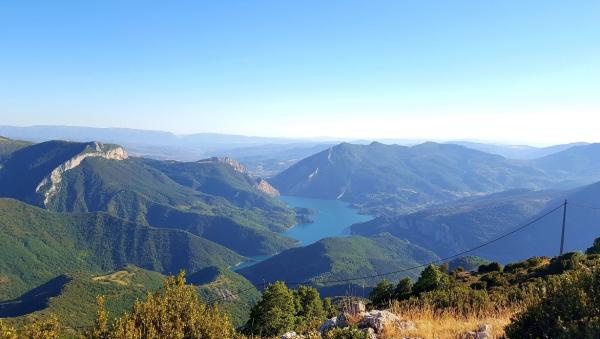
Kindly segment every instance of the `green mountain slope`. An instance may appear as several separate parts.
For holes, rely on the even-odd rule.
[[[245,324],[250,314],[250,310],[260,297],[259,291],[244,277],[226,268],[213,267],[209,267],[187,276],[187,282],[198,286],[200,295],[206,302],[214,302],[222,310],[230,314],[233,322],[236,327]]]
[[[0,136],[0,169],[3,162],[15,151],[24,147],[31,145],[31,143],[26,141],[13,140]]]
[[[46,319],[52,314],[58,315],[64,326],[79,329],[85,326],[93,326],[97,311],[96,296],[104,296],[107,310],[111,319],[117,318],[130,310],[135,300],[143,300],[148,292],[153,292],[161,288],[165,277],[162,273],[146,270],[132,265],[128,265],[121,269],[107,274],[98,275],[82,272],[60,275],[12,300],[0,301],[0,318],[9,318],[11,324],[19,326],[25,324],[28,318]],[[235,325],[240,327],[247,321],[251,307],[260,297],[258,290],[245,278],[225,268],[210,266],[187,276],[187,282],[197,286],[201,297],[207,302],[213,302],[221,310],[230,314]]]
[[[546,191],[534,192],[518,191],[508,192],[446,204],[414,213],[393,217],[381,217],[365,223],[353,225],[352,232],[365,235],[387,232],[433,251],[442,256],[450,255],[479,245],[517,228],[532,220],[541,219],[525,228],[511,235],[471,253],[492,260],[506,263],[525,259],[534,256],[551,256],[559,253],[563,212],[561,205],[567,199],[568,209],[566,217],[565,251],[581,251],[589,246],[590,240],[600,236],[600,182],[571,190],[554,192]],[[553,210],[549,215],[543,216]]]
[[[313,281],[320,285],[319,281],[344,279],[353,277],[370,275],[398,270],[428,262],[438,258],[434,253],[388,234],[381,234],[366,238],[357,236],[340,238],[327,238],[305,247],[290,249],[253,266],[237,271],[258,286],[279,280],[287,282],[300,282]],[[405,276],[415,277],[420,271],[414,270],[391,277],[395,279]],[[339,289],[335,289],[330,286],[323,286],[323,290],[327,290],[331,293],[343,293],[344,285]],[[376,280],[357,281],[357,283],[372,285]]]
[[[117,146],[94,143],[76,143],[53,141],[24,148],[14,153],[0,172],[0,196],[11,197],[56,211],[65,212],[80,212],[103,211],[139,224],[166,228],[183,229],[228,247],[244,255],[272,254],[293,246],[295,242],[274,232],[290,227],[294,222],[294,212],[255,187],[256,182],[244,173],[239,173],[231,166],[219,163],[185,163],[152,161],[141,158],[129,158],[123,149]]]
[[[11,318],[10,323],[19,326],[25,324],[28,318],[44,319],[53,314],[59,316],[64,327],[77,328],[81,333],[81,327],[93,326],[97,309],[96,296],[104,296],[107,310],[111,319],[117,318],[130,310],[135,300],[144,298],[146,293],[154,291],[160,288],[164,279],[162,274],[138,268],[130,265],[118,271],[105,275],[94,275],[87,273],[77,273],[59,276],[42,285],[35,288],[16,299],[10,301],[0,302],[0,317]]]
[[[475,197],[428,208],[421,211],[404,215],[379,217],[367,222],[353,225],[351,229],[354,234],[366,236],[383,232],[388,232],[396,236],[428,249],[443,257],[452,255],[459,252],[476,246],[513,229],[536,215],[545,208],[550,201],[560,196],[561,192],[549,191],[514,190],[481,197]]]
[[[558,177],[565,181],[575,183],[580,185],[600,180],[600,144],[591,144],[587,145],[578,145],[557,153],[552,154],[532,161],[536,166],[554,174]]]
[[[0,199],[0,291],[0,300],[12,298],[61,274],[76,272],[108,272],[129,264],[164,273],[175,273],[182,269],[191,272],[210,266],[227,266],[236,264],[242,260],[240,256],[219,245],[181,230],[160,229],[139,225],[119,219],[104,213],[70,214],[57,213],[34,207],[12,199]]]
[[[284,194],[329,199],[339,199],[354,203],[370,211],[380,214],[393,213],[399,210],[408,211],[412,208],[425,206],[434,203],[454,200],[462,197],[500,191],[512,188],[548,186],[551,181],[544,172],[524,163],[451,144],[426,143],[410,147],[374,143],[367,145],[358,145],[343,143],[303,160],[271,179],[272,184]]]

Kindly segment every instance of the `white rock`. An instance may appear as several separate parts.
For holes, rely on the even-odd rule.
[[[300,335],[299,335],[295,332],[291,331],[293,332],[288,332],[284,334],[279,338],[283,339],[301,339],[305,337]]]
[[[388,326],[392,326],[404,330],[412,330],[416,328],[413,322],[407,321],[403,321],[394,314],[388,311],[374,310],[366,313],[362,321],[360,322],[359,327],[364,328],[369,327],[374,329],[375,333],[379,334],[383,332],[384,328]]]

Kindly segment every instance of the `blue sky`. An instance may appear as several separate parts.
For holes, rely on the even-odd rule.
[[[24,1],[1,2],[0,12],[0,125],[56,124],[157,129],[179,133],[220,132],[263,136],[464,139],[549,143],[581,140],[600,141],[594,118],[600,114],[600,1],[197,1]]]

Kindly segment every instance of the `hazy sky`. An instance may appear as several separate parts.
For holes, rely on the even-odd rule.
[[[538,143],[577,141],[600,141],[600,74],[600,1],[396,1],[246,1],[106,1],[16,1],[0,2],[0,125],[56,124],[157,129],[183,133],[208,131],[270,136],[320,136],[378,138],[476,139]]]

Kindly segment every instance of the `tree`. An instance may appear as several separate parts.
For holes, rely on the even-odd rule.
[[[54,339],[59,338],[60,334],[60,323],[56,315],[52,314],[48,319],[44,320],[35,319],[29,324],[25,327],[24,334],[23,338],[34,339]]]
[[[93,331],[90,336],[97,339],[108,339],[110,334],[108,326],[108,313],[105,307],[105,300],[104,296],[98,296],[96,300],[97,301],[98,309],[94,327]]]
[[[96,329],[92,332],[91,336],[98,339],[105,338],[192,338],[213,339],[234,338],[234,329],[228,316],[220,313],[218,309],[210,307],[200,301],[196,287],[185,284],[185,274],[182,272],[176,276],[165,279],[162,292],[148,294],[145,301],[137,301],[133,306],[132,311],[116,321],[108,333],[104,330],[106,313],[103,309],[103,298],[98,299],[100,308],[96,322]]]
[[[301,286],[293,292],[295,301],[296,315],[295,313],[296,321],[296,332],[303,333],[307,332],[312,329],[318,328],[322,324],[325,319],[325,312],[323,307],[323,303],[318,292],[315,288],[305,286]]]
[[[328,297],[323,300],[323,308],[327,319],[337,316],[338,312],[338,311],[334,304],[333,306],[332,299]]]
[[[2,322],[2,320],[0,320],[0,339],[17,339],[17,332],[15,328],[9,327]]]
[[[369,295],[369,299],[370,299],[374,307],[379,308],[388,306],[393,299],[394,295],[394,287],[389,280],[385,279],[380,282],[377,285],[371,292]]]
[[[600,238],[596,238],[594,241],[592,246],[586,250],[585,254],[600,254]]]
[[[249,334],[269,337],[270,336],[277,336],[294,329],[296,312],[294,295],[283,282],[277,282],[270,285],[265,289],[261,298],[255,306],[251,310],[250,318],[245,326],[245,332]]]
[[[399,300],[403,300],[407,299],[411,296],[413,287],[413,284],[410,278],[405,278],[401,280],[400,280],[395,289],[394,290],[393,295],[394,299]]]
[[[435,265],[430,264],[423,270],[418,280],[414,285],[413,290],[416,294],[434,290],[441,287],[446,283],[448,279],[446,275],[440,271],[439,267]]]

